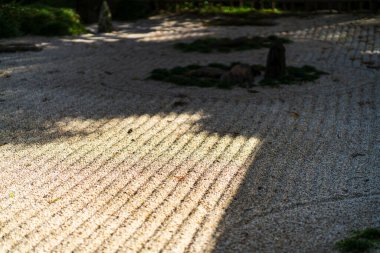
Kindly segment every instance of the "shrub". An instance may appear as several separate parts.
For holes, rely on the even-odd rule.
[[[79,20],[79,16],[71,9],[61,8],[57,8],[42,6],[30,6],[26,7],[23,7],[23,16],[21,20],[21,29],[24,33],[40,35],[46,35],[50,36],[57,35],[76,35],[82,33],[85,29],[81,24]]]
[[[12,4],[1,5],[0,14],[0,37],[9,37],[28,34],[51,36],[76,35],[86,31],[80,22],[79,17],[72,9],[49,7],[41,5],[32,5],[24,6]]]

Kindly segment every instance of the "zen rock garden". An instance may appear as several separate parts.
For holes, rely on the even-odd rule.
[[[0,253],[27,252],[238,253],[292,252],[363,253],[380,252],[380,148],[379,144],[380,116],[380,16],[372,11],[376,1],[236,0],[177,0],[46,0],[0,1]]]

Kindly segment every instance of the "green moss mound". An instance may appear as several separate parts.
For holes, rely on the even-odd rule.
[[[212,63],[206,66],[196,65],[191,65],[183,67],[177,67],[170,69],[165,69],[161,68],[153,70],[149,78],[154,80],[172,83],[182,86],[213,87],[224,89],[230,89],[239,85],[227,82],[223,82],[220,78],[204,77],[195,77],[188,74],[190,71],[208,67],[216,68],[227,72],[234,66],[242,63],[236,62],[229,65],[217,63]],[[285,85],[300,84],[317,80],[323,75],[329,74],[319,70],[311,66],[306,65],[302,67],[288,67],[287,70],[288,74],[284,77],[279,79],[263,79],[256,85],[267,86],[275,86],[283,84]],[[255,72],[259,73],[259,75],[263,75],[265,71],[265,67],[261,65],[251,65],[251,69]]]
[[[31,35],[55,36],[72,35],[76,35],[85,32],[85,28],[80,22],[80,18],[72,9],[51,7],[40,5],[35,5],[23,6],[15,4],[6,4],[0,6],[0,37],[3,38],[32,34]]]
[[[352,236],[346,239],[337,242],[335,246],[340,251],[346,253],[357,253],[370,252],[374,252],[375,249],[380,249],[380,229],[376,228],[367,228],[367,229],[360,231],[358,231],[354,232]]]
[[[233,39],[229,38],[207,38],[195,40],[194,42],[188,43],[176,43],[174,46],[175,48],[184,52],[193,52],[210,53],[214,51],[223,52],[227,53],[233,51],[239,51],[264,48],[269,48],[276,42],[288,43],[292,42],[289,39],[272,36],[264,37],[257,36],[253,37],[242,37]]]

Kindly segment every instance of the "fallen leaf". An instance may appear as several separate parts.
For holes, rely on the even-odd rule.
[[[299,118],[300,116],[300,114],[298,112],[292,111],[290,112],[289,112],[292,117],[295,118]]]
[[[184,181],[185,177],[183,176],[175,176],[175,177],[179,182]]]
[[[49,200],[48,203],[51,204],[55,203],[61,199],[62,198],[54,198],[56,199]]]

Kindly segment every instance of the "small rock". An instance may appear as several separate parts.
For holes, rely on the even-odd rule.
[[[249,88],[250,87],[254,84],[254,73],[253,75],[251,66],[244,64],[237,64],[231,68],[231,70],[223,74],[220,79],[223,82],[229,83],[243,87]]]

